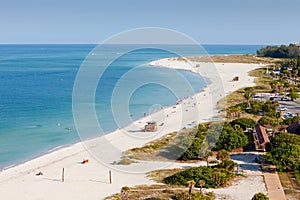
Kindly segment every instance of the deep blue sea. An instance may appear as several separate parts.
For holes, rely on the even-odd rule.
[[[94,49],[96,45],[0,45],[0,166],[8,166],[23,162],[62,146],[78,142],[79,138],[74,125],[72,110],[72,91],[77,72],[87,55]],[[103,75],[99,83],[104,83],[97,89],[95,97],[95,107],[98,119],[105,133],[111,132],[120,126],[125,125],[131,121],[125,121],[118,125],[114,121],[111,109],[111,97],[118,82],[124,75],[137,66],[141,66],[139,75],[135,78],[142,80],[147,77],[155,77],[166,80],[173,78],[167,69],[146,66],[148,62],[158,59],[177,56],[173,53],[153,48],[136,50],[121,56],[113,62]],[[194,91],[190,91],[175,81],[172,86],[178,89],[179,93],[175,95],[167,88],[157,84],[146,84],[136,90],[129,100],[129,109],[132,120],[140,118],[146,113],[154,111],[156,107],[172,105],[180,98],[190,95],[194,92],[198,92],[205,87],[206,83],[204,79],[195,74],[185,71],[177,71],[188,80]],[[205,50],[210,54],[253,54],[264,45],[204,45]],[[192,46],[177,46],[180,55],[199,55]],[[106,49],[109,53],[113,52],[117,53],[121,46],[114,45]],[[136,80],[132,77],[126,81],[128,85],[133,84]]]

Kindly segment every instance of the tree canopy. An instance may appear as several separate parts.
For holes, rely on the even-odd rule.
[[[241,122],[237,121],[237,123],[232,125],[228,122],[222,123],[217,123],[209,125],[207,124],[200,124],[197,131],[196,135],[191,138],[183,138],[181,142],[178,146],[186,147],[187,143],[189,145],[184,152],[179,158],[179,160],[187,160],[198,159],[200,155],[200,157],[205,158],[209,152],[209,149],[222,150],[230,151],[236,148],[242,147],[248,145],[248,139],[247,135],[243,131],[243,130],[238,123],[244,124],[242,119]],[[192,141],[187,142],[191,139]],[[249,123],[253,125],[252,122]]]
[[[295,45],[294,44],[290,44],[289,46],[284,45],[278,46],[268,46],[261,49],[257,51],[257,55],[263,57],[281,58],[296,58],[300,52],[299,48]]]
[[[240,118],[236,119],[230,122],[230,123],[232,126],[237,125],[239,125],[244,131],[247,128],[252,128],[256,126],[257,124],[257,122],[250,118]]]
[[[223,129],[220,135],[216,144],[215,149],[219,150],[223,149],[229,151],[230,151],[236,148],[246,146],[248,143],[248,139],[244,132],[243,133],[243,129],[238,125],[231,126],[228,122],[224,123]]]
[[[269,200],[269,199],[265,194],[261,193],[259,193],[255,194],[252,198],[252,200]]]
[[[268,147],[267,160],[275,164],[280,171],[295,170],[300,169],[300,156],[299,158],[300,152],[300,136],[293,134],[281,134],[271,139],[271,145]]]
[[[204,187],[207,188],[214,188],[222,186],[226,184],[234,177],[235,177],[234,173],[234,169],[236,165],[232,160],[224,160],[223,162],[218,165],[212,167],[202,166],[188,169],[165,178],[164,181],[167,184],[180,185],[184,185],[190,180],[194,180],[196,184],[195,187],[200,187],[200,181],[201,179],[204,183]]]

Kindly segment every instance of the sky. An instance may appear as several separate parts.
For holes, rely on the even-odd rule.
[[[96,44],[118,33],[136,28],[149,27],[158,27],[172,29],[184,33],[201,44],[288,44],[292,42],[300,42],[300,10],[300,0],[201,0],[105,0],[86,0],[82,1],[70,0],[0,0],[0,44],[34,44],[38,43],[45,44],[64,44],[71,43],[75,44],[90,43]]]

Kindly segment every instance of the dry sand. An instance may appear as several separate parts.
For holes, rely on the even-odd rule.
[[[215,108],[215,103],[226,94],[241,88],[254,85],[253,78],[248,76],[249,71],[261,66],[256,64],[215,63],[217,64],[205,63],[189,63],[165,59],[161,60],[152,62],[151,64],[176,69],[183,69],[192,71],[210,79],[212,83],[202,92],[184,100],[178,105],[165,108],[151,115],[137,121],[122,129],[101,137],[75,144],[48,154],[6,170],[0,173],[0,193],[2,199],[32,199],[36,200],[49,199],[62,199],[66,200],[70,199],[74,200],[79,199],[102,199],[107,196],[120,191],[123,186],[132,186],[142,184],[151,184],[154,182],[146,177],[146,172],[153,170],[164,168],[187,167],[188,164],[181,165],[176,163],[156,162],[141,162],[132,164],[127,166],[113,165],[112,162],[120,160],[122,152],[134,147],[142,147],[147,143],[171,132],[179,130],[184,127],[194,126],[197,123],[210,120],[217,112]],[[163,125],[158,127],[158,131],[154,133],[146,133],[140,131],[147,121],[154,120]],[[235,186],[244,188],[241,194],[246,196],[242,193],[250,187],[243,182]],[[65,181],[61,183],[62,171],[63,167],[65,171]],[[232,77],[239,76],[239,82],[232,82]],[[109,169],[112,173],[112,184],[109,183]],[[84,159],[90,159],[87,164],[79,163]],[[261,178],[256,178],[255,183],[262,183]],[[43,172],[43,176],[35,176],[39,171]]]

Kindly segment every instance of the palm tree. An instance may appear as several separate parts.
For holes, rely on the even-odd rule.
[[[278,84],[278,92],[281,93],[282,93],[283,87],[283,85],[280,81]]]
[[[297,84],[298,72],[298,70],[296,69],[291,72],[293,72],[294,82],[295,86]]]
[[[250,100],[251,98],[251,93],[253,90],[253,88],[249,87],[244,89],[246,90],[245,91],[244,96],[247,101],[248,107],[250,110],[251,108]]]
[[[123,188],[122,186],[121,193],[121,198],[124,200],[129,200],[129,192],[130,188],[126,186],[124,186]]]
[[[191,198],[191,196],[192,190],[195,184],[195,181],[193,180],[189,180],[191,181],[187,181],[187,185],[189,188],[188,196],[188,200],[192,199]]]
[[[202,195],[202,189],[205,184],[205,180],[199,180],[200,192]]]
[[[219,151],[217,155],[217,159],[222,161],[228,159],[229,158],[229,154],[225,149],[224,151],[223,149]]]
[[[281,112],[276,112],[275,116],[277,120],[277,127],[279,124],[279,120],[281,117]]]
[[[205,159],[207,163],[207,166],[209,166],[209,157],[213,156],[213,155],[212,151],[210,151],[206,154]]]
[[[290,86],[291,85],[287,82],[284,82],[283,86],[284,88],[284,96],[286,96],[286,93]]]
[[[274,91],[276,97],[276,93],[278,93],[278,82],[276,81],[270,83],[270,85],[273,93]]]

